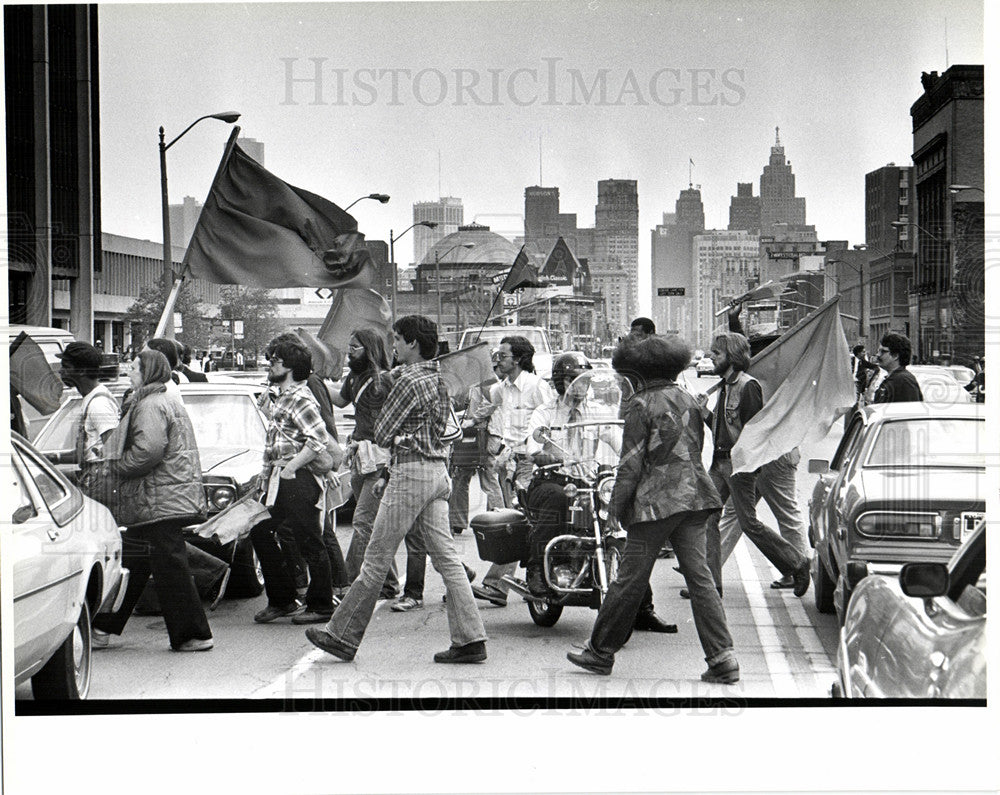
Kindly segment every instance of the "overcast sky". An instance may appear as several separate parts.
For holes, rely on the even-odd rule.
[[[642,306],[648,308],[649,234],[689,182],[689,160],[693,160],[693,183],[701,186],[708,228],[725,228],[737,181],[754,182],[756,194],[777,126],[819,239],[863,240],[864,173],[889,163],[909,164],[912,144],[909,108],[922,92],[919,74],[958,63],[983,63],[982,14],[979,2],[914,0],[881,2],[628,2],[533,2],[100,5],[102,197],[104,231],[161,241],[157,130],[162,123],[170,139],[200,115],[226,110],[241,111],[242,134],[265,142],[267,168],[286,181],[345,205],[370,191],[392,194],[389,205],[364,201],[352,209],[368,238],[384,239],[412,223],[412,203],[450,195],[463,199],[466,223],[476,219],[511,237],[522,232],[523,189],[538,183],[561,188],[561,211],[577,213],[580,225],[592,225],[598,179],[637,179],[639,195],[639,259]],[[229,131],[227,125],[206,119],[167,153],[171,202],[188,195],[204,201]],[[412,260],[412,237],[397,245],[397,262]]]

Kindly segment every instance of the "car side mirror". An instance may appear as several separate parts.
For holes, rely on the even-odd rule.
[[[812,474],[827,474],[830,470],[829,461],[821,459],[810,459],[808,462],[808,472]]]
[[[23,505],[15,510],[12,517],[12,524],[17,525],[21,524],[36,515],[33,507],[29,505]]]
[[[903,593],[907,596],[921,598],[930,598],[945,595],[949,590],[949,573],[946,565],[938,562],[914,562],[904,564],[899,575],[900,586]]]

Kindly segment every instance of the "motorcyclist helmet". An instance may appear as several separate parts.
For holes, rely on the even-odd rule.
[[[568,352],[559,355],[553,361],[551,374],[552,380],[558,394],[563,395],[568,387],[582,372],[593,369],[587,357],[582,352]]]

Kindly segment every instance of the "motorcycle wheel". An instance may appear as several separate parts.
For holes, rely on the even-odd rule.
[[[532,619],[536,625],[544,627],[551,627],[557,622],[561,615],[563,610],[563,606],[532,601],[528,601],[528,608]]]

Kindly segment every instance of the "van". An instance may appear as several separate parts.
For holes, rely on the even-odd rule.
[[[53,368],[58,371],[60,364],[59,356],[70,343],[75,341],[75,337],[69,332],[61,328],[24,325],[10,325],[8,343],[12,342],[24,331],[42,350],[46,359]]]

